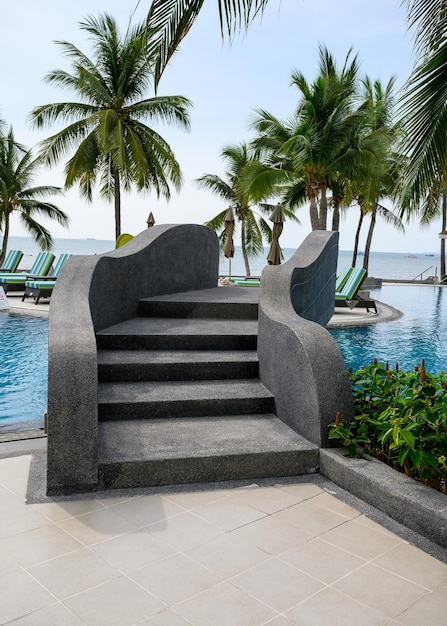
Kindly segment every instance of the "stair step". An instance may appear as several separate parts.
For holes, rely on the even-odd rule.
[[[98,383],[98,414],[100,420],[121,420],[141,418],[148,419],[171,417],[187,417],[246,414],[253,413],[274,413],[274,397],[262,384],[259,380],[240,380],[228,382],[227,380],[205,381],[143,382],[122,382]]]
[[[242,320],[234,321],[210,319],[140,318],[134,318],[97,332],[97,345],[99,349],[116,349],[129,350],[142,349],[165,350],[232,350],[236,349],[245,350],[255,350],[257,345],[257,320]]]
[[[182,419],[133,420],[124,422],[108,421],[99,423],[99,449],[98,453],[100,489],[110,489],[196,483],[276,477],[294,476],[318,471],[318,448],[290,429],[274,415],[236,415],[229,417],[209,417]]]
[[[247,288],[240,288],[232,286],[224,288],[218,287],[211,289],[159,296],[141,299],[139,303],[139,312],[140,316],[188,318],[242,319],[258,319],[258,307],[259,291]]]
[[[259,366],[256,351],[175,351],[125,350],[104,350],[98,352],[98,372],[99,380],[105,382],[122,381],[200,380],[254,378],[259,376]]]

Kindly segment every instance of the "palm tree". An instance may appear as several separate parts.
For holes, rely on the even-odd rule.
[[[15,141],[12,127],[7,136],[0,136],[0,229],[3,233],[2,251],[0,255],[0,266],[5,258],[10,230],[10,219],[13,214],[17,214],[21,222],[42,250],[47,250],[51,248],[53,240],[49,231],[34,218],[39,215],[56,220],[60,225],[68,226],[68,219],[65,213],[58,207],[44,199],[48,195],[52,196],[62,193],[62,189],[52,186],[32,186],[35,177],[38,164],[33,158],[31,152]]]
[[[410,215],[418,211],[419,204],[433,186],[437,185],[439,174],[447,162],[447,20],[444,1],[439,0],[405,0],[408,10],[408,20],[410,27],[416,28],[416,49],[419,59],[405,89],[401,102],[400,114],[404,131],[403,150],[410,156],[403,173],[402,194],[402,212]]]
[[[404,160],[402,155],[395,151],[395,146],[400,130],[399,125],[394,122],[394,86],[395,80],[393,76],[384,87],[379,79],[374,81],[367,77],[362,81],[365,94],[365,119],[360,131],[363,145],[368,144],[377,157],[373,160],[361,163],[356,174],[356,178],[352,183],[355,190],[360,211],[360,217],[355,240],[353,259],[353,266],[355,265],[361,226],[365,215],[370,215],[370,225],[368,230],[363,261],[363,267],[368,271],[369,261],[372,239],[377,217],[381,216],[385,221],[402,232],[404,228],[400,219],[396,214],[385,207],[381,202],[383,198],[390,198],[395,199],[397,184]]]
[[[225,240],[225,233],[224,224],[228,209],[231,209],[241,229],[241,246],[246,272],[246,276],[250,276],[249,256],[258,256],[263,251],[263,236],[271,243],[272,229],[262,215],[257,214],[254,210],[255,204],[264,216],[273,210],[274,205],[261,202],[262,196],[253,194],[250,188],[250,171],[258,171],[259,163],[255,152],[242,143],[238,145],[229,145],[222,150],[221,157],[227,164],[225,179],[213,174],[206,174],[196,180],[199,186],[210,191],[224,200],[226,204],[226,208],[205,224],[218,233],[221,229],[220,239],[223,247]],[[287,218],[298,221],[293,212],[286,209],[285,214]],[[269,196],[273,191],[269,189]]]
[[[205,0],[153,0],[151,4],[147,18],[147,25],[150,32],[155,34],[154,42],[158,50],[158,56],[155,76],[157,85],[162,74],[167,64],[183,39],[187,34],[198,16]],[[217,4],[222,36],[227,34],[230,38],[242,28],[247,28],[253,19],[263,12],[269,0],[242,0],[229,2],[228,0],[217,0]]]
[[[40,154],[44,162],[51,166],[74,151],[65,168],[67,188],[78,183],[83,197],[91,202],[93,186],[99,176],[101,196],[115,202],[115,237],[121,234],[121,185],[127,192],[133,183],[140,190],[154,189],[158,196],[170,197],[170,182],[178,191],[182,181],[179,165],[171,148],[158,132],[145,124],[144,120],[176,123],[185,128],[189,128],[188,110],[192,103],[183,96],[164,96],[142,99],[153,77],[155,60],[153,47],[144,23],[129,29],[121,39],[115,20],[105,13],[98,18],[90,17],[80,23],[80,28],[88,33],[93,43],[94,55],[93,61],[71,43],[64,41],[57,42],[62,48],[64,55],[71,61],[72,73],[61,70],[50,71],[44,79],[50,84],[73,91],[80,97],[79,101],[48,104],[36,107],[30,115],[35,126],[40,127],[57,121],[70,122],[64,129],[42,142]]]
[[[251,128],[258,132],[253,145],[270,153],[270,163],[276,174],[276,184],[282,178],[288,189],[289,202],[300,201],[303,188],[310,203],[310,215],[312,230],[327,229],[327,192],[333,181],[341,188],[343,178],[354,175],[360,161],[374,156],[369,149],[364,148],[360,152],[357,140],[359,127],[365,115],[364,106],[354,107],[358,69],[357,56],[350,60],[351,51],[349,51],[342,70],[338,71],[332,56],[324,47],[320,47],[319,73],[316,80],[310,85],[301,73],[295,72],[292,76],[292,83],[298,87],[301,97],[294,115],[284,122],[266,111],[258,110]]]

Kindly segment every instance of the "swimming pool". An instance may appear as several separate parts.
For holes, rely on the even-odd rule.
[[[43,415],[47,402],[47,364],[48,320],[44,317],[17,315],[9,311],[0,311],[0,432],[5,431],[29,429],[43,427]]]
[[[355,370],[370,363],[375,358],[383,362],[389,361],[390,367],[394,367],[397,361],[401,369],[413,369],[415,364],[420,364],[421,359],[425,358],[427,370],[432,373],[447,371],[447,288],[429,285],[407,286],[385,285],[378,289],[371,290],[371,297],[388,304],[403,312],[403,317],[397,320],[361,328],[353,328],[333,329],[329,331],[336,341],[347,365]]]

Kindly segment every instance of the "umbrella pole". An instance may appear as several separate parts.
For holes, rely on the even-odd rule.
[[[231,256],[229,259],[229,280],[231,280]]]

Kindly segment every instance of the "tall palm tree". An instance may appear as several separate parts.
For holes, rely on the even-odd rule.
[[[10,230],[10,222],[12,214],[17,214],[21,222],[42,250],[49,250],[53,243],[51,233],[35,219],[37,215],[56,220],[61,225],[68,226],[68,218],[62,210],[53,204],[45,200],[45,196],[52,196],[62,193],[62,189],[52,186],[33,186],[34,179],[37,174],[38,165],[32,156],[31,152],[15,141],[12,128],[6,136],[0,136],[0,229],[3,233],[2,250],[0,254],[0,266],[5,258]]]
[[[206,174],[196,180],[199,186],[210,191],[224,200],[226,208],[205,224],[217,232],[221,231],[220,238],[223,247],[225,240],[225,232],[224,225],[228,207],[232,210],[234,216],[241,229],[241,247],[247,276],[250,276],[249,256],[258,256],[263,251],[263,236],[270,243],[273,231],[263,216],[274,210],[274,205],[261,202],[262,197],[254,194],[249,187],[250,171],[257,171],[259,166],[256,153],[244,143],[241,144],[226,146],[222,151],[221,156],[227,165],[224,179],[214,174]],[[292,211],[284,210],[286,217],[298,222]],[[261,216],[254,209],[255,205],[260,210]],[[271,188],[268,195],[272,193]]]
[[[89,17],[80,23],[80,28],[88,33],[93,43],[94,56],[92,60],[71,43],[64,41],[57,42],[71,63],[72,73],[61,70],[50,71],[45,78],[46,82],[64,89],[70,89],[80,97],[79,101],[48,104],[35,107],[30,116],[36,127],[40,127],[58,121],[71,122],[65,128],[42,142],[40,155],[46,164],[52,165],[72,153],[65,170],[67,188],[78,183],[83,197],[91,202],[93,185],[99,177],[101,195],[110,200],[114,197],[115,211],[115,237],[121,234],[121,185],[127,192],[134,183],[138,190],[154,189],[158,196],[170,197],[170,182],[178,191],[182,181],[179,165],[171,148],[156,130],[145,124],[145,120],[178,124],[185,129],[189,128],[189,100],[182,96],[162,96],[142,99],[153,79],[155,59],[153,46],[144,23],[131,28],[121,37],[114,18],[104,13],[99,18]]]
[[[410,215],[418,210],[419,203],[427,194],[432,186],[436,186],[439,176],[439,172],[447,162],[447,14],[444,0],[403,0],[408,8],[408,20],[410,27],[415,28],[416,48],[418,55],[418,62],[405,88],[401,102],[400,114],[404,131],[403,150],[410,156],[403,173],[402,198],[403,213]]]
[[[353,259],[353,267],[355,263],[361,226],[365,215],[369,215],[371,219],[367,235],[363,260],[363,267],[368,271],[370,250],[377,217],[381,216],[386,222],[402,232],[404,228],[400,218],[381,203],[384,198],[395,200],[397,184],[404,160],[402,155],[396,151],[395,146],[401,127],[394,121],[394,86],[395,80],[393,76],[384,87],[379,79],[374,81],[367,77],[362,81],[365,98],[365,114],[364,122],[360,130],[363,144],[369,144],[376,155],[376,159],[361,163],[352,182],[360,209],[360,217],[355,240]]]
[[[159,50],[155,75],[157,84],[167,64],[183,39],[187,34],[198,16],[205,0],[152,0],[147,19],[148,29],[155,34],[154,44]],[[231,38],[234,34],[242,28],[247,28],[255,17],[263,12],[269,0],[234,0],[230,2],[226,0],[216,0],[221,27],[222,37],[226,34]]]
[[[356,56],[351,60],[349,51],[342,70],[338,70],[331,54],[324,47],[320,47],[319,73],[316,80],[310,85],[301,73],[295,72],[292,76],[292,83],[298,87],[301,96],[296,111],[285,123],[266,111],[258,110],[251,127],[258,133],[253,145],[270,153],[270,161],[278,180],[283,177],[284,184],[289,184],[289,200],[299,199],[303,187],[310,203],[310,215],[312,230],[327,229],[327,191],[331,186],[331,181],[336,181],[340,189],[341,178],[353,175],[360,161],[373,156],[369,149],[360,150],[355,140],[358,135],[358,128],[365,116],[364,105],[355,106],[358,65]]]

